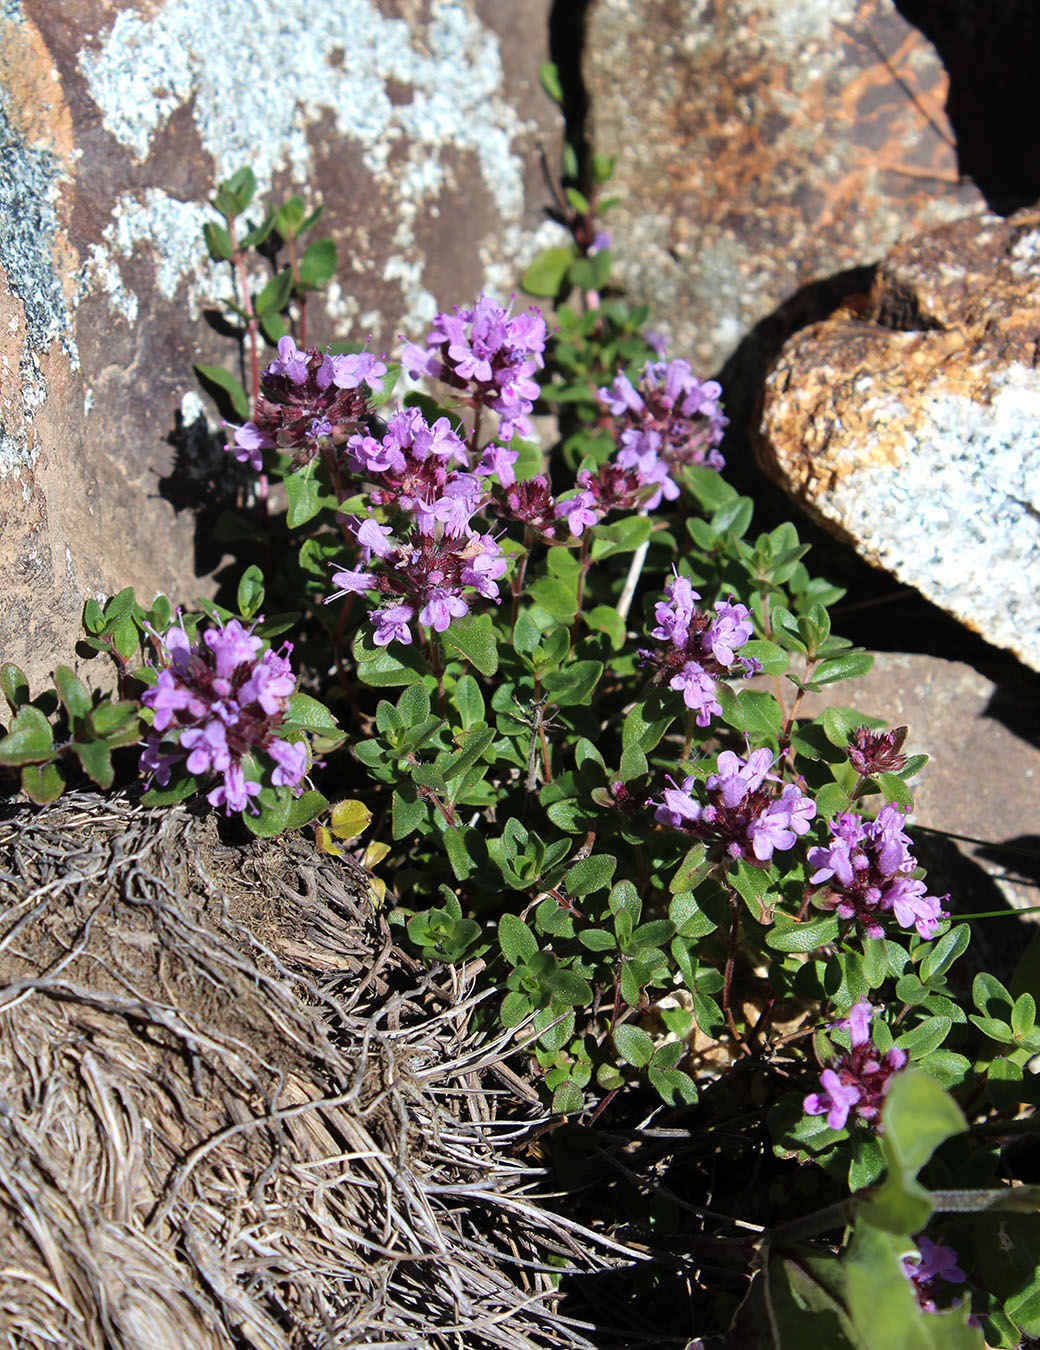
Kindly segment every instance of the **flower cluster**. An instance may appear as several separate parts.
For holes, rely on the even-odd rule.
[[[865,778],[881,772],[896,772],[904,767],[907,761],[901,750],[908,732],[907,726],[901,726],[885,731],[871,731],[866,725],[861,725],[854,732],[846,752],[848,760],[857,773]]]
[[[193,647],[181,625],[172,626],[160,643],[165,664],[158,672],[156,684],[143,692],[142,704],[153,711],[152,729],[140,759],[141,770],[162,787],[169,783],[172,766],[187,756],[185,767],[190,774],[221,777],[206,799],[214,806],[224,805],[227,813],[244,811],[261,789],[261,783],[246,779],[243,762],[259,752],[271,763],[270,783],[297,788],[307,771],[306,743],[282,739],[278,733],[296,683],[288,658],[292,644],[286,643],[280,651],[262,650],[262,639],[243,628],[237,620],[230,620],[224,626],[207,628]]]
[[[720,407],[721,386],[715,381],[700,381],[693,376],[689,363],[680,359],[646,363],[637,389],[624,373],[619,372],[610,388],[600,388],[599,397],[615,421],[615,435],[619,448],[616,459],[621,468],[637,469],[647,482],[657,481],[668,500],[678,495],[674,485],[667,487],[664,480],[672,469],[683,465],[699,465],[720,470],[725,463],[717,448],[728,422]],[[661,501],[658,493],[649,505],[651,510]]]
[[[654,667],[654,680],[682,692],[685,705],[696,713],[696,723],[702,727],[707,726],[712,715],[720,715],[722,710],[715,693],[715,683],[720,676],[732,674],[737,665],[745,677],[760,668],[752,658],[736,656],[737,651],[751,638],[753,627],[747,606],[717,600],[714,615],[695,606],[700,597],[687,578],[676,576],[666,589],[668,600],[655,606],[656,626],[650,634],[665,646],[657,651],[642,650],[640,655],[644,663]]]
[[[865,821],[855,813],[842,813],[829,823],[831,838],[826,846],[809,849],[810,884],[827,887],[816,902],[823,908],[835,910],[841,919],[852,919],[868,937],[883,937],[881,915],[891,912],[901,927],[915,929],[926,940],[934,937],[940,919],[947,917],[942,904],[949,896],[939,898],[928,895],[925,883],[910,876],[918,865],[909,850],[911,841],[904,831],[906,816],[895,804],[885,805],[874,821]]]
[[[547,334],[544,318],[535,306],[514,315],[483,294],[472,308],[456,308],[452,314],[440,312],[435,316],[434,327],[425,340],[425,348],[408,342],[403,349],[402,362],[414,379],[425,374],[467,394],[466,402],[476,409],[488,408],[499,416],[499,436],[507,442],[514,434],[533,436],[530,414],[540,389],[532,377],[544,364],[544,351]]]
[[[860,1120],[876,1122],[893,1075],[906,1065],[906,1053],[894,1047],[881,1056],[871,1041],[870,1026],[875,1010],[868,1001],[862,1000],[853,1005],[847,1018],[837,1024],[850,1034],[850,1050],[840,1054],[821,1075],[821,1092],[808,1094],[803,1100],[803,1110],[810,1115],[826,1114],[829,1127],[836,1130],[844,1128],[852,1110]]]
[[[509,479],[515,457],[498,446],[489,446],[475,472],[469,471],[466,448],[444,417],[430,427],[418,409],[406,409],[392,417],[382,440],[358,433],[347,442],[348,467],[378,484],[367,499],[373,506],[396,512],[402,519],[400,537],[371,515],[355,522],[353,528],[363,566],[334,573],[333,582],[338,589],[329,600],[345,594],[375,591],[388,603],[369,612],[378,645],[412,642],[412,620],[441,633],[470,610],[466,590],[498,603],[498,585],[508,563],[494,537],[472,526],[473,518],[483,510],[489,499],[487,479],[494,473]]]
[[[816,812],[816,803],[793,784],[781,785],[778,776],[770,772],[773,758],[767,748],[751,752],[746,760],[728,750],[719,755],[716,772],[704,780],[709,802],[703,804],[692,796],[697,780],[690,776],[681,786],[664,790],[662,804],[656,806],[655,819],[662,824],[723,846],[724,854],[735,859],[751,855],[758,863],[768,864],[774,851],[791,849],[799,836],[805,835]]]
[[[291,336],[283,336],[278,343],[278,357],[269,364],[262,378],[262,395],[258,402],[255,419],[241,425],[225,424],[233,433],[231,442],[224,447],[241,462],[249,462],[255,471],[262,471],[262,450],[276,448],[293,451],[297,467],[313,457],[322,439],[332,437],[355,423],[368,412],[370,391],[379,390],[388,366],[370,353],[335,355],[313,349],[299,350]]]

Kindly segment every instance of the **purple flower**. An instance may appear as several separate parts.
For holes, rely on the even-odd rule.
[[[266,753],[277,763],[272,775],[272,783],[278,786],[297,787],[307,772],[307,749],[304,741],[288,742],[275,737],[266,748]]]
[[[753,630],[747,607],[722,600],[716,602],[714,615],[696,607],[700,597],[687,578],[676,576],[666,589],[667,600],[655,605],[656,624],[650,635],[664,645],[663,651],[640,651],[644,664],[654,666],[654,683],[667,682],[669,687],[682,692],[686,706],[695,711],[697,724],[703,727],[709,724],[711,716],[721,714],[722,709],[715,695],[715,683],[720,676],[730,675],[730,667],[738,663],[744,675],[750,675],[759,667],[753,659],[737,655],[737,649],[747,642]]]
[[[374,576],[370,573],[360,570],[339,570],[332,575],[332,582],[338,588],[328,600],[334,599],[346,594],[357,594],[373,588],[375,584]]]
[[[843,1084],[837,1073],[827,1068],[821,1075],[821,1085],[824,1092],[810,1094],[804,1099],[803,1108],[808,1115],[827,1114],[827,1123],[831,1129],[838,1130],[844,1128],[850,1111],[860,1100],[861,1092],[854,1084]]]
[[[411,376],[425,375],[442,381],[467,394],[467,400],[474,408],[487,407],[500,417],[499,435],[507,441],[514,433],[531,436],[533,429],[529,416],[539,388],[531,377],[544,363],[543,355],[547,333],[544,319],[536,307],[514,316],[488,297],[481,294],[473,308],[437,313],[424,349],[412,343],[405,346],[402,359]]]
[[[274,448],[275,442],[265,433],[259,429],[253,421],[248,421],[240,426],[226,422],[222,423],[226,428],[234,432],[232,442],[225,445],[224,449],[232,454],[241,463],[248,462],[255,471],[259,472],[263,470],[262,450]]]
[[[380,558],[387,558],[396,552],[396,546],[388,540],[392,533],[391,527],[380,525],[373,517],[367,517],[355,528],[355,536],[362,551],[363,558],[367,563],[373,554]]]
[[[207,794],[212,805],[225,805],[228,812],[245,809],[261,789],[260,783],[247,781],[242,763],[259,751],[274,759],[273,785],[292,784],[287,774],[306,761],[306,744],[291,748],[289,760],[283,760],[276,732],[281,725],[296,683],[288,658],[291,647],[287,642],[281,651],[262,650],[262,640],[244,628],[238,620],[229,620],[226,624],[205,629],[193,646],[178,623],[159,641],[166,664],[158,673],[156,684],[142,695],[142,703],[153,710],[153,727],[140,756],[141,772],[161,786],[169,784],[174,766],[181,764],[189,774],[221,777],[222,781]]]
[[[920,1253],[904,1257],[902,1263],[904,1273],[912,1285],[919,1305],[923,1311],[931,1313],[940,1311],[940,1299],[944,1305],[950,1301],[946,1286],[963,1284],[966,1278],[955,1250],[946,1244],[935,1243],[922,1234],[917,1240]],[[978,1327],[980,1323],[974,1315],[968,1318],[969,1325]],[[959,1300],[954,1300],[949,1306],[958,1306]]]
[[[386,364],[367,351],[361,353],[332,355],[327,352],[315,378],[318,388],[324,390],[331,384],[342,390],[354,390],[365,382],[373,391],[381,390],[383,377],[388,373]]]
[[[556,502],[555,512],[557,519],[565,519],[570,533],[576,537],[580,537],[586,527],[591,527],[597,524],[599,516],[595,508],[597,499],[590,491],[583,491],[566,500]]]
[[[444,632],[450,625],[453,618],[461,618],[468,613],[468,606],[465,600],[444,590],[435,590],[428,596],[426,605],[419,614],[419,620],[424,626],[431,627],[438,632]]]
[[[295,385],[302,385],[308,380],[309,368],[308,353],[299,351],[291,335],[285,335],[277,342],[278,357],[270,363],[265,373],[267,377],[283,377]]]
[[[519,452],[507,449],[493,442],[484,448],[478,472],[488,476],[495,475],[503,487],[511,486],[516,482],[514,467],[519,457]]]
[[[830,1067],[822,1072],[820,1081],[823,1092],[808,1094],[803,1101],[803,1110],[810,1115],[827,1114],[829,1127],[837,1130],[845,1127],[850,1111],[854,1109],[858,1119],[868,1123],[877,1121],[893,1075],[906,1066],[906,1053],[894,1047],[881,1056],[870,1041],[870,1026],[874,1010],[868,1001],[862,1000],[854,1004],[847,1018],[838,1024],[850,1032],[850,1049],[837,1054]]]
[[[239,764],[232,764],[225,772],[223,782],[207,794],[207,801],[214,807],[225,805],[225,814],[229,815],[233,812],[243,812],[249,805],[250,798],[259,794],[261,787],[258,782],[247,781]]]
[[[378,645],[385,646],[395,639],[405,645],[412,643],[412,636],[409,625],[414,616],[414,609],[409,605],[395,605],[381,610],[369,611],[369,618],[376,626],[377,630],[372,640]]]
[[[811,869],[809,884],[826,888],[817,902],[822,908],[834,910],[841,919],[852,920],[869,937],[883,937],[882,917],[891,912],[902,928],[915,928],[923,939],[934,938],[939,920],[946,917],[942,899],[927,894],[925,883],[910,876],[918,864],[910,851],[910,840],[903,830],[905,816],[893,803],[885,806],[874,821],[865,821],[855,813],[842,813],[829,823],[831,838],[827,845],[809,848],[807,858]]]
[[[655,819],[671,828],[680,829],[721,847],[727,856],[736,858],[752,856],[760,865],[770,862],[774,851],[790,849],[799,835],[805,833],[817,807],[795,784],[782,785],[776,775],[770,772],[771,756],[765,749],[752,752],[746,760],[727,750],[718,755],[717,772],[708,776],[703,784],[708,800],[704,805],[693,799],[697,779],[687,778],[680,789],[665,790],[663,804],[656,808]]]

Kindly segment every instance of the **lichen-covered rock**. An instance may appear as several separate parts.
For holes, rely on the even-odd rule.
[[[1040,216],[1023,213],[1007,221],[989,214],[941,228],[897,246],[882,265],[862,314],[848,310],[802,331],[786,345],[767,378],[755,452],[761,464],[802,506],[876,565],[880,565],[989,640],[1040,670],[1040,373],[1037,368],[1037,334],[1040,329]]]
[[[229,363],[234,346],[203,323],[202,312],[231,290],[229,276],[206,256],[201,233],[213,184],[248,163],[262,192],[302,190],[328,207],[322,228],[335,236],[341,263],[326,304],[311,313],[311,334],[391,345],[399,331],[417,332],[438,308],[472,300],[483,286],[507,294],[531,255],[558,236],[542,215],[537,140],[557,133],[554,110],[537,85],[537,65],[544,58],[548,0],[515,10],[455,0],[422,5],[383,0],[288,0],[259,5],[243,0],[88,0],[60,7],[43,0],[1,0],[0,16],[0,548],[6,602],[0,612],[0,659],[17,659],[34,676],[69,658],[84,598],[134,583],[148,601],[158,588],[188,599],[199,590],[191,518],[176,511],[169,483],[176,418],[190,425],[201,413],[191,362]]]
[[[716,0],[598,0],[589,10],[585,70],[590,96],[592,135],[598,151],[618,154],[615,186],[623,199],[610,218],[620,277],[639,298],[653,303],[656,321],[672,335],[674,348],[705,372],[717,371],[754,326],[807,284],[873,262],[901,237],[978,209],[983,199],[970,183],[960,181],[955,146],[944,113],[948,84],[942,61],[929,40],[901,15],[892,0]]]

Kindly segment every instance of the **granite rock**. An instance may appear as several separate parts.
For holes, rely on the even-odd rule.
[[[324,229],[336,238],[341,264],[325,305],[311,310],[310,334],[393,345],[398,332],[420,333],[435,309],[472,300],[482,287],[507,296],[530,256],[560,235],[544,218],[537,145],[560,134],[556,111],[537,85],[537,66],[545,57],[549,0],[537,0],[520,11],[470,0],[327,0],[317,9],[305,0],[258,5],[242,0],[95,0],[57,6],[46,0],[0,0],[0,449],[0,567],[7,583],[0,618],[0,659],[19,660],[35,679],[70,656],[84,598],[133,584],[147,601],[159,588],[187,600],[205,588],[192,516],[169,488],[175,456],[170,433],[205,430],[191,362],[232,364],[233,344],[202,322],[206,309],[230,290],[228,276],[208,260],[200,232],[213,183],[249,163],[263,193],[298,191],[327,205]]]
[[[588,14],[585,75],[590,97],[592,139],[598,151],[618,154],[615,186],[623,200],[610,216],[619,275],[634,295],[653,304],[656,325],[671,333],[673,349],[706,373],[717,371],[755,326],[811,283],[872,263],[902,236],[980,209],[983,199],[977,188],[960,176],[956,146],[945,113],[950,81],[933,43],[889,0],[695,0],[595,0]]]
[[[873,564],[881,566],[997,646],[1005,647],[1035,669],[1040,669],[1040,372],[1036,371],[1040,300],[1040,216],[1023,213],[1006,221],[991,214],[965,220],[907,241],[889,253],[865,302],[801,331],[786,344],[766,379],[755,452],[761,465],[797,502]]]

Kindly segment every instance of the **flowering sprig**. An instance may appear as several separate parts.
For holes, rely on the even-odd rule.
[[[716,680],[738,672],[747,677],[760,668],[756,660],[736,654],[752,635],[753,627],[747,607],[730,601],[716,601],[714,615],[696,606],[701,597],[688,579],[677,575],[666,588],[667,601],[659,602],[655,608],[656,627],[649,634],[664,645],[657,650],[641,650],[639,654],[644,663],[653,668],[653,681],[682,692],[685,705],[696,714],[697,726],[706,727],[712,715],[720,715],[722,710],[715,693]]]
[[[752,858],[762,865],[769,863],[775,850],[786,851],[807,831],[816,812],[816,803],[793,784],[782,785],[778,776],[770,771],[773,757],[767,749],[758,749],[743,759],[730,750],[719,754],[716,772],[705,779],[704,786],[708,799],[705,803],[693,796],[698,782],[691,776],[680,786],[664,790],[662,804],[654,804],[656,821],[717,845],[728,858]]]
[[[453,313],[438,312],[423,347],[410,342],[403,347],[402,362],[414,379],[422,375],[442,382],[465,395],[463,402],[477,410],[488,409],[499,416],[498,436],[507,441],[515,434],[531,437],[534,429],[529,417],[540,388],[533,377],[543,366],[547,329],[540,311],[533,306],[516,315],[483,294],[472,308],[456,307]]]
[[[866,821],[856,813],[841,813],[828,823],[832,839],[824,846],[810,848],[807,858],[812,869],[810,884],[822,888],[815,901],[821,908],[834,910],[841,919],[852,920],[867,937],[883,937],[882,916],[890,912],[902,928],[913,928],[927,941],[935,936],[939,921],[947,916],[941,899],[927,894],[926,883],[911,876],[917,864],[909,849],[911,841],[904,831],[906,816],[896,804],[887,804],[873,821]]]
[[[280,736],[296,681],[288,658],[293,646],[286,642],[280,651],[263,650],[263,640],[233,619],[223,625],[204,629],[198,642],[191,644],[183,627],[175,623],[159,641],[160,664],[155,684],[142,693],[141,704],[152,711],[152,728],[140,757],[141,772],[161,787],[169,783],[174,766],[183,763],[188,775],[220,778],[206,796],[212,806],[224,806],[226,814],[258,809],[250,801],[261,793],[261,782],[245,776],[248,765],[268,774],[272,785],[292,788],[298,793],[309,764],[306,742]]]
[[[950,1295],[947,1286],[964,1284],[966,1278],[964,1270],[960,1267],[958,1253],[947,1244],[934,1242],[924,1235],[917,1237],[918,1253],[903,1257],[902,1264],[904,1273],[913,1286],[918,1305],[926,1312],[938,1312],[940,1307],[939,1299],[947,1300]],[[971,1318],[968,1325],[978,1325],[977,1319]]]
[[[821,1090],[804,1097],[803,1108],[807,1115],[826,1114],[828,1126],[836,1130],[843,1129],[852,1110],[859,1119],[876,1126],[893,1075],[906,1066],[907,1056],[903,1050],[893,1047],[883,1054],[878,1052],[871,1039],[870,1026],[876,1010],[867,1000],[860,1000],[851,1008],[848,1017],[838,1023],[840,1029],[849,1031],[850,1051],[840,1053],[821,1074]]]
[[[270,362],[262,376],[255,418],[239,425],[224,423],[233,434],[225,449],[242,462],[249,462],[256,471],[262,470],[262,450],[276,448],[292,452],[294,466],[300,467],[315,456],[322,440],[337,437],[358,424],[370,411],[372,393],[380,390],[388,366],[371,353],[333,354],[315,349],[298,349],[292,336],[285,335],[278,341],[278,356]]]

